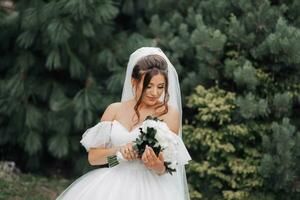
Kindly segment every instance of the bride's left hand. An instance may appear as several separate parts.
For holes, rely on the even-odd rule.
[[[155,171],[158,173],[163,173],[165,170],[164,160],[162,152],[160,152],[158,156],[157,156],[151,147],[146,146],[145,150],[142,156],[142,160],[144,164],[146,167]]]

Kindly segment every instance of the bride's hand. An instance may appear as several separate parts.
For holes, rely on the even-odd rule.
[[[120,151],[124,159],[125,158],[127,160],[131,160],[138,159],[138,155],[136,151],[134,149],[133,150],[132,143],[127,143],[126,145],[122,147]]]
[[[146,167],[155,171],[160,174],[164,173],[165,169],[164,160],[162,152],[159,153],[158,158],[152,148],[147,146],[142,156],[142,160],[144,164]]]

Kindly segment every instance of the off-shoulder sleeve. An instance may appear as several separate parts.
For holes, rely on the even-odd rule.
[[[94,126],[86,130],[82,136],[80,143],[85,147],[86,151],[89,151],[90,148],[95,147],[105,147],[103,148],[110,147],[111,145],[111,134],[112,122],[108,121],[104,121],[100,122]]]
[[[175,139],[177,154],[176,157],[177,155],[177,163],[180,165],[185,165],[189,163],[187,162],[191,160],[191,157],[188,151],[187,150],[185,145],[180,137],[174,134],[175,135],[174,139]]]
[[[178,165],[184,165],[188,164],[189,161],[192,160],[192,159],[181,137],[180,137],[175,133],[171,131],[165,122],[161,122],[158,127],[166,133],[169,133],[165,135],[165,136],[171,140],[173,144],[172,146],[173,146],[175,153],[174,159],[176,159]]]

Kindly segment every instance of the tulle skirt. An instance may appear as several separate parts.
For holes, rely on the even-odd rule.
[[[180,195],[178,184],[174,175],[166,174],[160,176],[148,169],[139,161],[129,161],[110,168],[101,168],[93,170],[85,174],[73,182],[56,200],[180,200],[184,199]]]

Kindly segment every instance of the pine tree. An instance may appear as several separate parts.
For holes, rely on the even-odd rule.
[[[300,152],[299,143],[300,133],[296,131],[295,126],[291,125],[288,118],[284,118],[280,125],[276,122],[272,123],[271,130],[271,135],[263,135],[263,146],[265,149],[266,154],[263,156],[260,170],[263,177],[267,180],[269,184],[267,185],[268,189],[275,189],[278,195],[278,198],[291,199],[298,199],[300,196],[296,193],[300,191],[299,178],[299,168],[297,164],[299,164],[299,150]]]
[[[100,110],[114,97],[105,91],[106,83],[100,80],[112,73],[107,66],[101,63],[101,57],[106,52],[111,53],[110,47],[101,41],[111,37],[113,30],[111,23],[118,13],[116,5],[111,1],[85,1],[74,0],[70,1],[52,1],[48,2],[40,1],[19,1],[15,3],[15,10],[11,13],[7,13],[1,17],[1,33],[0,37],[1,43],[1,96],[0,100],[1,110],[1,138],[0,142],[3,147],[2,156],[7,159],[16,150],[16,154],[26,153],[23,157],[19,157],[20,165],[24,166],[23,162],[27,163],[27,168],[36,169],[40,166],[41,159],[50,154],[52,157],[73,160],[75,164],[78,159],[76,155],[80,151],[78,143],[80,135],[84,129],[94,123],[99,116]],[[110,69],[117,68],[117,63],[111,63]]]

